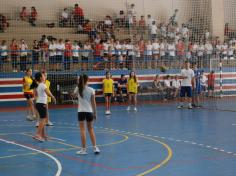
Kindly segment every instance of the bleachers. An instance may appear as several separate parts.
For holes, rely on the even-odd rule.
[[[85,34],[76,34],[76,32],[74,28],[66,28],[56,27],[50,28],[46,27],[46,23],[40,25],[35,27],[30,26],[30,24],[26,22],[23,21],[9,20],[10,26],[4,33],[0,33],[0,39],[2,40],[6,40],[9,45],[11,41],[14,37],[17,40],[24,39],[29,46],[31,46],[33,42],[33,40],[39,40],[44,33],[47,36],[52,36],[58,38],[74,40],[79,40],[84,41],[88,39],[88,36]]]

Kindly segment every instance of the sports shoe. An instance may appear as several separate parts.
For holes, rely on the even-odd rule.
[[[30,116],[28,115],[26,118],[26,120],[31,121],[35,120]]]
[[[95,155],[100,154],[100,150],[96,145],[94,148],[94,153]]]
[[[110,113],[111,112],[107,110],[106,112],[105,110],[105,115],[109,115]]]
[[[193,108],[191,104],[189,104],[188,107],[188,109],[192,109]]]
[[[127,111],[130,111],[130,106],[128,106],[127,109]]]
[[[39,136],[33,136],[32,138],[38,141],[43,142],[46,140]]]
[[[76,152],[76,154],[80,155],[84,155],[88,154],[85,148],[80,149],[82,150]]]
[[[33,115],[32,118],[33,120],[37,120],[37,116],[35,115]]]
[[[39,127],[39,121],[37,121],[35,125],[35,127]]]
[[[52,122],[51,123],[50,119],[46,125],[47,126],[54,126]]]
[[[138,108],[134,107],[134,111],[137,111],[137,109]]]
[[[183,105],[180,105],[176,108],[181,109],[183,108]]]

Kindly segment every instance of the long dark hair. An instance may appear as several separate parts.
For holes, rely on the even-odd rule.
[[[137,79],[136,74],[134,71],[131,71],[129,75],[129,79],[133,78],[132,77],[132,73],[134,73],[134,82],[137,83]]]
[[[87,82],[89,77],[85,74],[82,74],[81,76],[80,74],[78,86],[79,91],[79,95],[83,98],[83,91]]]
[[[32,83],[30,87],[30,89],[34,89],[38,87],[38,81],[39,83],[42,77],[43,76],[41,72],[37,72],[35,75],[35,78]]]

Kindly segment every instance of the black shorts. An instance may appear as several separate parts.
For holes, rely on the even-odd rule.
[[[43,119],[47,117],[47,105],[42,103],[36,103],[36,108],[38,112],[41,119]]]
[[[28,100],[33,98],[33,95],[31,94],[24,93],[24,97]]]
[[[88,122],[92,122],[94,118],[94,117],[93,113],[89,112],[78,112],[78,121],[85,121],[86,120]]]
[[[182,86],[180,92],[180,97],[185,97],[186,93],[187,95],[187,97],[191,98],[192,96],[192,87],[190,86]]]
[[[107,97],[111,97],[112,95],[112,93],[105,93],[104,96]]]

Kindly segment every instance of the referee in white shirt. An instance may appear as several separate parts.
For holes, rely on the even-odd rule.
[[[190,63],[187,61],[185,61],[185,68],[181,70],[181,73],[180,78],[182,79],[181,83],[180,98],[180,106],[179,104],[178,109],[185,107],[183,106],[184,100],[187,94],[188,109],[192,109],[192,89],[194,89],[195,85],[194,72],[190,67]]]

